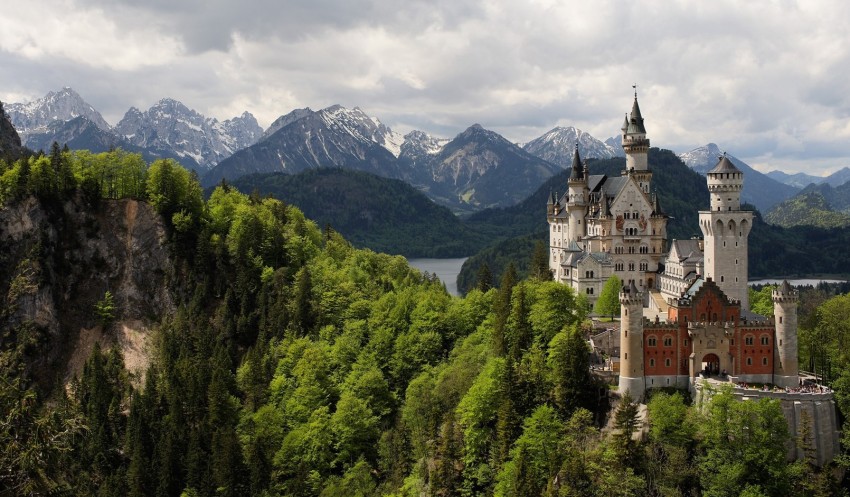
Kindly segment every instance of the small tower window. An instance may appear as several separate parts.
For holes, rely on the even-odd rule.
[[[783,318],[781,315],[779,318],[779,323],[782,324],[783,322]]]
[[[665,361],[665,367],[670,367],[671,363],[671,359],[670,358],[666,358]]]
[[[753,365],[752,364],[752,359],[751,357],[747,357],[746,364],[749,366]]]
[[[763,365],[766,366],[768,365],[768,359],[767,357],[763,357],[762,362]]]
[[[762,336],[761,339],[761,345],[769,345],[769,338],[766,336]]]

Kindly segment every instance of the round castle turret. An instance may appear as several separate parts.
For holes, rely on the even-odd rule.
[[[706,174],[708,187],[710,195],[710,211],[736,211],[740,210],[740,196],[743,185],[743,173],[736,167],[731,162],[724,153],[716,167],[711,170]]]
[[[622,393],[628,390],[634,399],[638,400],[642,398],[645,388],[643,353],[643,297],[632,281],[628,287],[623,287],[619,297],[621,305],[621,325],[620,338],[621,348],[619,386],[619,391]]]
[[[774,306],[775,329],[774,358],[774,383],[780,387],[796,387],[799,382],[799,370],[797,354],[797,313],[798,293],[785,281],[771,293]]]
[[[719,160],[717,165],[707,173],[707,182],[710,195],[710,211],[699,211],[700,228],[704,236],[704,269],[706,278],[712,278],[727,296],[740,302],[742,309],[749,310],[748,291],[748,237],[752,224],[752,212],[740,210],[740,195],[743,185],[743,174],[724,154]]]
[[[581,160],[577,144],[576,143],[570,175],[568,182],[568,201],[567,208],[569,215],[569,240],[579,242],[585,235],[585,225],[581,222],[587,211],[587,200],[588,195],[587,186],[587,176],[585,173],[585,166]]]

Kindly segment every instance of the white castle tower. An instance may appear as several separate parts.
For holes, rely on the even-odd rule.
[[[752,225],[752,212],[740,210],[740,195],[743,185],[743,173],[733,165],[724,154],[714,168],[707,173],[707,180],[710,197],[710,211],[699,211],[700,227],[704,237],[704,261],[705,277],[713,279],[721,290],[730,298],[740,301],[742,309],[749,310],[748,293],[748,235]]]
[[[570,176],[568,182],[568,199],[567,208],[569,216],[568,225],[568,242],[580,242],[586,234],[586,223],[583,222],[587,211],[588,189],[587,177],[584,166],[579,155],[578,144],[576,144],[573,159]]]
[[[797,311],[798,293],[785,281],[771,293],[774,304],[775,332],[774,355],[774,383],[780,387],[795,387],[799,384],[797,348]]]
[[[632,282],[629,286],[623,288],[619,297],[621,305],[621,321],[620,342],[621,346],[620,361],[619,391],[622,393],[628,390],[634,399],[642,399],[645,387],[643,340],[643,296]]]
[[[627,115],[621,129],[623,133],[622,140],[622,146],[626,155],[626,171],[634,174],[641,190],[648,194],[652,174],[648,168],[648,152],[650,145],[637,99],[636,91],[631,114]]]

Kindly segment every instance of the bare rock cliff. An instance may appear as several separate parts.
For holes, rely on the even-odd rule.
[[[148,204],[134,200],[104,201],[96,208],[85,206],[81,200],[68,201],[61,205],[43,205],[33,197],[0,209],[0,349],[8,351],[44,386],[56,381],[57,371],[63,371],[81,341],[81,334],[98,329],[98,340],[121,346],[129,322],[135,330],[146,330],[176,308],[169,289],[177,277],[166,244],[166,232],[159,216]],[[94,306],[109,290],[115,302],[115,322],[105,330],[99,328]]]

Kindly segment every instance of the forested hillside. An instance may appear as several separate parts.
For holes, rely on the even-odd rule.
[[[10,278],[0,313],[0,495],[195,496],[420,496],[424,495],[583,496],[690,494],[806,495],[831,491],[830,472],[816,470],[806,459],[791,466],[783,461],[789,439],[779,405],[768,401],[730,404],[730,395],[720,392],[705,411],[688,407],[681,396],[657,395],[649,405],[653,421],[647,441],[636,441],[637,406],[625,397],[613,415],[614,432],[599,429],[608,416],[609,389],[593,376],[584,329],[586,301],[564,285],[533,279],[519,280],[508,270],[496,290],[484,284],[460,299],[407,265],[405,259],[354,248],[334,230],[322,230],[294,207],[273,199],[246,195],[231,187],[217,188],[205,202],[197,179],[169,159],[145,165],[139,155],[60,152],[57,145],[52,154],[0,165],[3,266]],[[60,262],[67,243],[78,243],[77,258],[90,254],[91,271],[107,285],[75,296],[86,284],[61,286],[67,271]],[[39,363],[41,353],[55,342],[74,348],[78,337],[95,328],[100,334],[80,368],[65,367],[60,356],[48,364]],[[141,247],[134,240],[129,205],[145,211],[156,235]],[[119,338],[128,319],[143,322],[149,348],[140,352]],[[116,238],[106,241],[104,219],[119,219]],[[52,368],[54,381],[35,382],[36,369]],[[147,282],[127,268],[158,273],[162,279]],[[127,359],[141,352],[144,369],[131,369]],[[135,259],[149,253],[166,254],[157,264]],[[728,430],[754,435],[730,445]]]
[[[366,172],[333,168],[317,168],[294,174],[266,174],[242,176],[232,182],[242,192],[257,192],[261,195],[270,195],[286,203],[295,205],[320,226],[331,226],[356,246],[409,257],[465,257],[484,247],[489,239],[466,226],[447,208],[436,204],[422,193],[403,181],[380,177]]]

